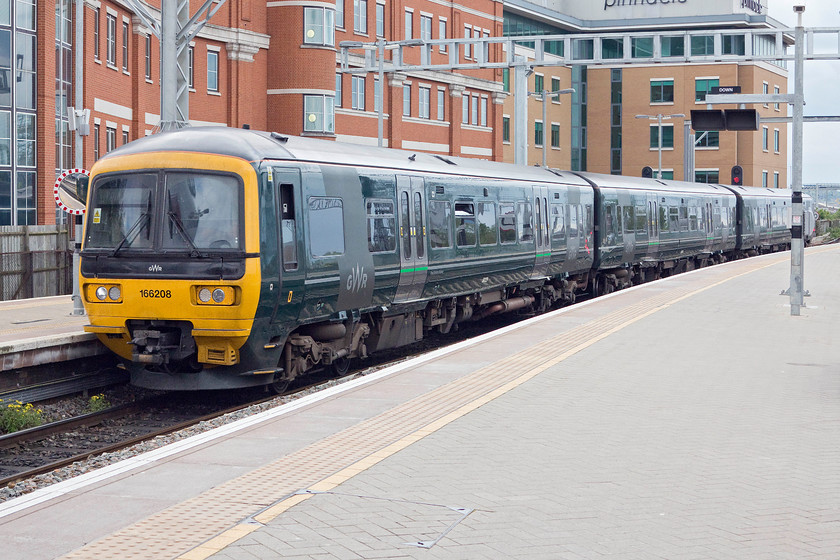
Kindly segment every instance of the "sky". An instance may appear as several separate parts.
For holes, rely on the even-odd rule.
[[[826,183],[840,183],[840,122],[834,123],[804,123],[803,184]],[[806,61],[804,65],[805,71],[805,116],[840,116],[840,96],[836,95],[840,87],[840,61]],[[766,0],[771,18],[791,27],[795,27],[797,19],[793,9],[793,5],[805,5],[806,9],[803,15],[803,25],[806,29],[812,27],[823,27],[840,28],[840,3],[836,0]],[[793,92],[794,64],[789,64],[789,91]],[[791,165],[789,160],[788,171],[789,181],[791,176]],[[792,145],[789,144],[789,154],[792,154]],[[838,49],[835,41],[834,52]],[[832,36],[836,41],[837,33]]]

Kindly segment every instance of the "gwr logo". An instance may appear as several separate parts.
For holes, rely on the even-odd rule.
[[[162,272],[163,270],[161,266],[157,264],[154,264],[148,268],[149,272]]]
[[[351,269],[346,282],[346,290],[352,292],[356,293],[367,287],[368,275],[363,267],[357,264],[355,268]]]

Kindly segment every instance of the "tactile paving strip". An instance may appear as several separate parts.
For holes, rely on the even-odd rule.
[[[412,400],[212,489],[66,555],[65,559],[155,559],[180,557],[184,560],[205,558],[258,528],[308,496],[294,494],[301,489],[328,491],[371,466],[530,379],[609,335],[680,301],[740,276],[779,263],[785,256],[774,259],[761,259],[756,262],[744,261],[735,276],[732,269],[703,277],[704,285],[684,279],[680,284],[539,343]]]

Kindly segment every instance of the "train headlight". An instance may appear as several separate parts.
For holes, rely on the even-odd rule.
[[[105,301],[107,298],[108,293],[108,289],[104,286],[99,286],[95,291],[96,298],[101,301]]]
[[[195,286],[195,292],[196,303],[199,305],[215,305],[230,306],[235,305],[236,293],[234,287],[230,286]]]
[[[211,290],[208,288],[201,288],[198,293],[198,298],[201,303],[209,303],[211,299]]]
[[[119,286],[111,286],[108,291],[108,296],[111,300],[116,301],[120,300],[121,296],[121,291]]]

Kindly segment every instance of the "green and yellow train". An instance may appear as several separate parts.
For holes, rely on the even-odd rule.
[[[81,259],[81,290],[92,332],[125,361],[134,384],[157,389],[194,390],[269,385],[280,391],[293,379],[321,366],[345,371],[351,359],[421,340],[431,329],[446,333],[460,323],[511,311],[539,312],[573,301],[579,292],[603,293],[679,271],[751,253],[785,248],[790,242],[790,198],[766,189],[733,189],[721,186],[565,172],[227,128],[189,128],[139,139],[107,154],[92,168]]]

